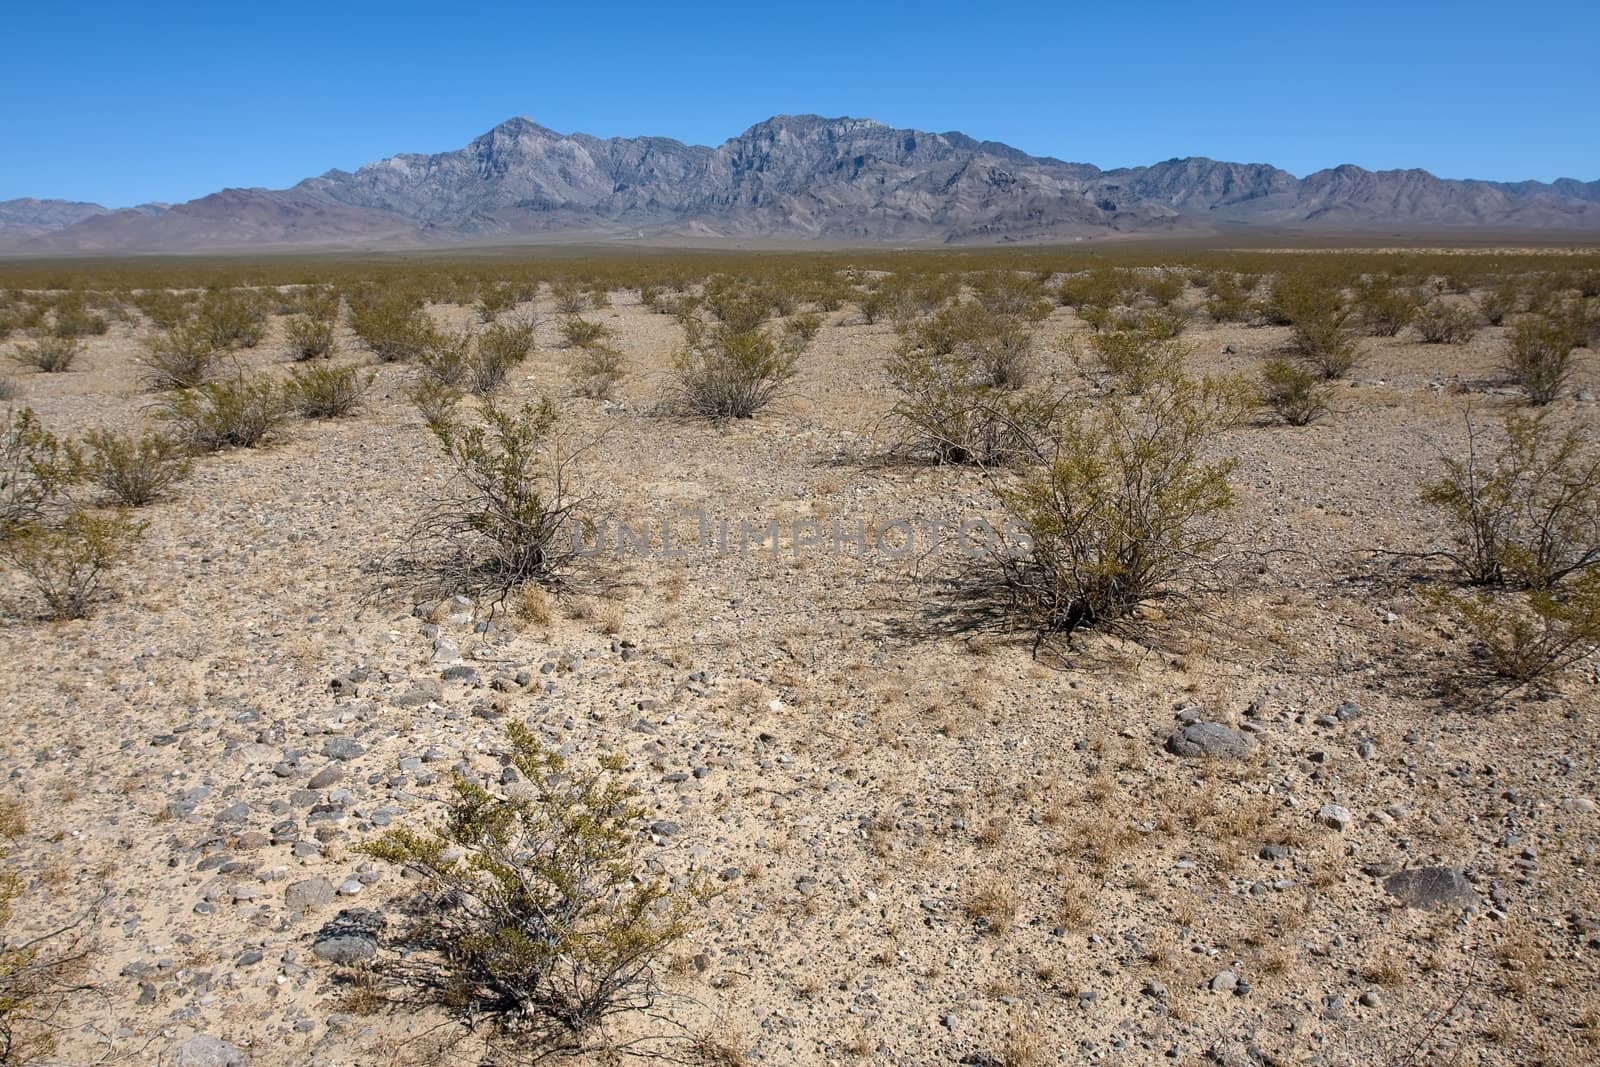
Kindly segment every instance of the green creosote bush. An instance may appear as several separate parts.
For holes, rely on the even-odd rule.
[[[1483,431],[1468,418],[1468,446],[1466,456],[1443,458],[1444,474],[1423,486],[1423,500],[1443,513],[1451,528],[1454,548],[1444,553],[1470,583],[1547,590],[1600,566],[1600,453],[1581,429],[1557,430],[1543,414],[1513,413],[1504,418],[1504,439],[1498,450],[1487,451]]]
[[[1254,290],[1260,279],[1253,276],[1242,276],[1226,272],[1220,272],[1212,277],[1207,287],[1208,293],[1203,305],[1205,312],[1216,322],[1246,322],[1253,316]]]
[[[1524,309],[1524,290],[1520,279],[1513,277],[1506,277],[1478,298],[1477,303],[1480,314],[1489,325],[1500,326]]]
[[[606,326],[574,315],[563,319],[560,328],[564,346],[570,348],[605,343],[612,335],[612,331]]]
[[[1369,275],[1358,281],[1355,288],[1355,306],[1370,335],[1382,337],[1394,337],[1413,321],[1424,302],[1414,288],[1402,284],[1390,274]]]
[[[421,416],[425,425],[431,430],[450,421],[454,416],[454,411],[464,396],[460,390],[431,378],[423,378],[411,386],[407,394]]]
[[[544,747],[532,730],[514,721],[508,727],[509,761],[522,780],[499,794],[457,777],[443,822],[422,831],[395,828],[358,851],[419,874],[427,906],[402,939],[407,956],[394,972],[439,996],[454,1011],[485,1019],[536,1047],[574,1051],[590,1047],[609,1016],[648,1009],[655,1003],[665,957],[693,928],[693,912],[709,895],[703,888],[673,889],[664,878],[646,872],[640,844],[648,816],[633,788],[623,783],[621,757],[601,757],[592,767],[577,764]]]
[[[1263,368],[1260,388],[1263,403],[1288,424],[1294,426],[1306,426],[1327,414],[1330,409],[1331,390],[1326,380],[1294,362],[1282,359],[1269,361]]]
[[[1037,368],[1034,327],[1026,318],[992,310],[976,302],[949,304],[926,318],[900,327],[901,339],[898,350],[906,354],[917,353],[935,359],[949,356],[970,367],[977,382],[1004,389],[1022,388],[1034,375]]]
[[[202,299],[194,314],[194,321],[216,349],[225,350],[256,347],[265,336],[267,313],[260,300],[254,293],[244,290],[231,289],[209,292]]]
[[[190,452],[183,444],[164,434],[150,430],[140,434],[121,434],[98,429],[86,435],[84,441],[87,451],[84,456],[85,472],[116,506],[135,508],[156,502],[190,473]]]
[[[331,318],[318,318],[307,315],[295,315],[288,320],[285,327],[285,335],[293,359],[299,362],[332,359],[338,352],[335,324]]]
[[[739,333],[722,321],[708,326],[687,318],[685,344],[674,357],[668,393],[668,407],[681,414],[700,417],[719,422],[752,417],[772,402],[797,373],[801,351],[776,339],[765,325]]]
[[[1360,366],[1364,358],[1360,350],[1350,311],[1339,305],[1321,305],[1302,308],[1293,324],[1290,347],[1327,380],[1339,379]]]
[[[1587,658],[1600,642],[1600,571],[1590,570],[1569,585],[1555,589],[1469,593],[1449,590],[1438,594],[1439,601],[1477,641],[1485,666],[1496,675],[1522,683],[1536,681]]]
[[[907,447],[943,463],[997,466],[1035,457],[1051,429],[1060,401],[1044,391],[1007,389],[994,384],[968,359],[956,353],[936,355],[922,348],[901,346],[884,367],[897,396],[892,415],[905,431]]]
[[[417,299],[403,293],[382,296],[363,294],[351,300],[350,325],[353,332],[374,354],[381,363],[409,362],[420,358],[436,341],[439,332]]]
[[[564,451],[563,439],[554,433],[558,420],[557,410],[549,400],[505,410],[486,398],[473,421],[460,420],[449,410],[427,422],[454,474],[455,494],[434,504],[412,532],[412,539],[441,543],[446,551],[438,575],[447,592],[494,596],[497,606],[527,583],[552,584],[577,552],[571,538],[586,501],[575,493],[572,486],[574,454]]]
[[[820,331],[822,324],[822,316],[816,312],[806,312],[791,316],[783,324],[783,332],[786,346],[803,350],[813,344]]]
[[[1091,408],[1069,412],[1058,421],[1051,459],[1001,496],[1009,515],[1028,533],[1029,551],[1017,557],[1001,557],[1014,606],[1042,640],[1054,634],[1067,639],[1084,627],[1115,633],[1132,633],[1144,628],[1148,606],[1185,601],[1213,580],[1218,569],[1213,555],[1224,539],[1219,519],[1234,503],[1229,479],[1238,460],[1214,455],[1217,435],[1241,424],[1255,404],[1255,389],[1240,379],[1191,378],[1175,372],[1151,382],[1139,396],[1113,395]]]
[[[17,343],[12,354],[12,359],[19,364],[31,367],[43,373],[61,373],[69,371],[83,352],[83,343],[75,336],[59,336],[44,334],[29,341]]]
[[[206,331],[193,322],[184,321],[141,341],[143,352],[140,362],[147,387],[155,391],[193,388],[202,384],[212,376],[222,356]]]
[[[280,427],[290,410],[289,397],[279,384],[264,376],[250,378],[240,377],[210,382],[167,394],[157,408],[158,415],[169,423],[177,439],[196,452],[211,452],[234,448],[252,448],[266,444]]]
[[[375,373],[348,366],[334,367],[320,365],[294,368],[285,387],[288,401],[298,413],[307,418],[326,419],[345,417],[356,413],[376,379]]]
[[[195,300],[191,294],[161,289],[143,290],[133,297],[133,303],[158,329],[170,329],[187,320],[191,315]]]
[[[24,527],[55,522],[68,506],[67,493],[81,473],[80,458],[74,448],[49,431],[31,408],[7,407],[0,418],[0,541],[6,540]]]
[[[1502,360],[1504,369],[1509,378],[1522,388],[1529,402],[1537,407],[1546,405],[1561,397],[1575,368],[1574,350],[1577,341],[1571,323],[1551,316],[1520,315],[1507,332]]]
[[[1436,299],[1420,309],[1414,317],[1414,323],[1423,342],[1431,344],[1463,344],[1471,340],[1476,333],[1479,325],[1475,308],[1465,304],[1452,304]]]
[[[30,581],[43,600],[51,619],[82,619],[89,615],[108,571],[130,559],[134,548],[144,532],[144,526],[117,512],[101,514],[80,510],[70,512],[59,524],[31,523],[20,527],[0,544],[0,556]]]
[[[425,374],[441,385],[453,388],[463,388],[478,395],[494,393],[505,381],[511,368],[523,362],[533,347],[535,326],[532,321],[495,323],[477,334],[468,329],[437,331],[432,341],[420,357]]]
[[[624,364],[622,354],[615,349],[601,344],[577,349],[569,368],[569,377],[578,395],[592,399],[609,399],[624,376]]]
[[[1090,336],[1082,347],[1071,350],[1075,361],[1098,377],[1112,379],[1123,391],[1137,395],[1154,381],[1165,381],[1181,371],[1189,353],[1187,347],[1174,339],[1140,329],[1103,330]]]

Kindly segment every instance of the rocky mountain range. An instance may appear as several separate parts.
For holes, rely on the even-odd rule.
[[[1440,179],[1422,170],[1370,171],[1347,164],[1299,178],[1270,165],[1230,163],[1195,157],[1115,170],[1029,155],[1009,146],[956,133],[926,133],[858,119],[779,115],[712,149],[654,137],[600,139],[583,134],[562,135],[521,117],[502,123],[458,151],[398,155],[349,172],[333,170],[287,189],[228,189],[181,204],[111,210],[94,204],[29,199],[0,202],[0,249],[23,253],[398,247],[569,239],[769,240],[793,243],[990,243],[1251,229],[1324,233],[1461,230],[1600,234],[1600,181],[1502,182]]]

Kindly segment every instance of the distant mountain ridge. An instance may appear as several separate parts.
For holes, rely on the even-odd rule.
[[[332,170],[287,189],[228,189],[181,204],[112,210],[93,204],[31,199],[0,202],[0,247],[19,252],[185,251],[301,247],[394,247],[518,241],[553,237],[820,240],[837,242],[966,243],[1060,240],[1123,234],[1181,233],[1242,226],[1301,229],[1321,232],[1445,228],[1600,233],[1600,181],[1500,182],[1442,179],[1421,170],[1370,171],[1347,164],[1298,178],[1276,167],[1193,157],[1115,171],[1031,154],[955,132],[941,134],[891,128],[867,119],[775,116],[713,149],[658,137],[598,139],[582,133],[562,135],[523,117],[503,122],[458,151],[399,155],[348,171]]]

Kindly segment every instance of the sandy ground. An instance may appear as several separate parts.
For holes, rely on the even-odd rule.
[[[170,1062],[195,1034],[230,1041],[258,1065],[509,1061],[452,1029],[442,1011],[393,1010],[361,998],[311,948],[312,935],[342,907],[394,908],[413,886],[351,847],[435,812],[451,770],[498,782],[507,715],[580,754],[621,751],[654,819],[677,825],[646,848],[659,870],[702,870],[722,888],[667,979],[672,1026],[631,1021],[624,1032],[702,1035],[759,1063],[1586,1063],[1600,1060],[1598,664],[1584,662],[1541,691],[1476,701],[1458,690],[1465,644],[1372,550],[1425,550],[1444,536],[1415,489],[1464,438],[1462,383],[1492,378],[1500,329],[1460,347],[1368,339],[1369,363],[1339,388],[1336,414],[1310,427],[1248,426],[1221,443],[1240,455],[1232,580],[1194,619],[1156,629],[1147,647],[1087,638],[1065,663],[1031,657],[1028,638],[968,627],[959,593],[975,565],[958,553],[798,552],[597,558],[544,623],[502,619],[480,634],[467,612],[436,616],[478,681],[443,681],[428,624],[370,573],[447,479],[403,390],[414,370],[384,366],[365,413],[349,421],[291,423],[274,447],[205,457],[171,501],[151,507],[144,552],[113,581],[118,595],[88,621],[45,625],[17,607],[0,620],[4,795],[25,805],[27,826],[5,863],[27,886],[8,935],[42,932],[96,907],[88,992],[60,1012],[57,1063]],[[582,469],[609,514],[638,524],[703,509],[713,517],[869,525],[993,513],[988,483],[970,471],[884,462],[890,327],[832,313],[778,410],[724,430],[652,414],[679,329],[625,292],[591,316],[613,328],[630,374],[612,403],[571,397],[549,306],[538,352],[512,376],[511,398],[556,395],[572,433],[601,437]],[[18,374],[20,397],[60,433],[142,419],[135,327],[119,323],[67,375]],[[1372,872],[1433,865],[1463,868],[1483,903],[1470,913],[1402,907]],[[1188,334],[1199,368],[1251,371],[1284,340],[1284,329],[1202,324]],[[1161,744],[1192,707],[1205,719],[1246,727],[1259,744],[1243,761],[1183,760]],[[286,887],[321,875],[342,893],[300,915],[285,907]],[[241,358],[252,367],[284,368],[280,319],[270,340]],[[1083,327],[1063,308],[1042,326],[1046,347]],[[1553,415],[1595,426],[1597,405],[1566,399]],[[1600,363],[1585,351],[1576,388],[1600,390]],[[1489,419],[1513,399],[1477,391],[1474,408]],[[1330,802],[1351,813],[1342,831],[1318,817]],[[355,670],[366,680],[335,693],[329,682]],[[341,361],[367,359],[351,338]]]

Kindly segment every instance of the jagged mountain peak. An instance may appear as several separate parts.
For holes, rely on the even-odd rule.
[[[1237,225],[1339,228],[1495,227],[1521,230],[1600,231],[1600,182],[1512,183],[1445,180],[1420,170],[1371,171],[1346,163],[1300,178],[1266,163],[1231,163],[1202,156],[1175,157],[1153,165],[1104,171],[967,135],[895,128],[869,118],[780,113],[711,148],[653,136],[601,138],[552,130],[523,115],[506,119],[455,151],[393,155],[348,172],[335,169],[282,190],[232,189],[168,208],[118,211],[57,201],[0,202],[0,241],[25,250],[120,250],[260,247],[285,244],[509,241],[543,235],[734,237],[914,242],[1056,240],[1121,233]]]

